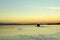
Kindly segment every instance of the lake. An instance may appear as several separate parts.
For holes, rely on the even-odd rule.
[[[41,25],[41,27],[37,27],[36,25],[6,25],[4,26],[0,26],[0,40],[60,40],[60,25]]]

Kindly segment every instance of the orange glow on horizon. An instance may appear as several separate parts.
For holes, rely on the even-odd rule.
[[[41,18],[24,18],[18,19],[12,18],[8,19],[10,18],[1,19],[0,22],[11,22],[22,23],[39,23],[42,22],[40,23],[49,22],[59,22],[60,20],[60,19],[55,17],[56,18],[51,17],[53,18],[47,18],[49,17],[43,18],[45,17]]]

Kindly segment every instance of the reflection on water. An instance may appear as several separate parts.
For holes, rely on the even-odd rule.
[[[36,25],[9,25],[7,26],[0,26],[0,40],[60,40],[60,25],[41,25],[41,27],[36,27]]]

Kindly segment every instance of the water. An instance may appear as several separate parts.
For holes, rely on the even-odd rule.
[[[0,26],[0,40],[60,40],[60,25],[41,25],[41,27],[36,27],[36,25],[6,25],[4,26]]]

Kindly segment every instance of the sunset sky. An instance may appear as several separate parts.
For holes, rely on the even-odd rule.
[[[60,22],[60,0],[0,0],[0,22],[9,22],[10,24],[10,22],[23,23],[38,23],[43,22],[41,23],[48,22]]]

